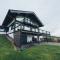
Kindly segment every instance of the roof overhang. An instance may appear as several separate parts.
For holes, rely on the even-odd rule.
[[[41,21],[39,19],[34,12],[29,11],[25,11],[15,10],[9,10],[3,22],[2,26],[6,26],[17,16],[26,16],[30,18],[31,18],[32,21],[38,23],[39,27],[42,27],[43,25]]]

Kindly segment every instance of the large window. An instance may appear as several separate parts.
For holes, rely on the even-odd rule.
[[[25,26],[24,30],[26,30],[30,31],[30,27]]]
[[[4,32],[4,29],[0,29],[0,32]]]
[[[17,19],[15,20],[23,22],[24,17],[20,16],[19,16],[15,18]]]
[[[38,24],[33,22],[31,19],[26,17],[25,22],[29,23],[33,25],[38,26]]]

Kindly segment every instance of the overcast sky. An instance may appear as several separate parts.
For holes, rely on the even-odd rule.
[[[60,36],[60,0],[0,0],[0,25],[1,25],[7,13],[8,9],[22,10],[27,11],[32,11],[36,13],[36,14],[42,22],[44,25],[45,26],[41,28],[43,29],[51,32],[52,35],[55,35]]]

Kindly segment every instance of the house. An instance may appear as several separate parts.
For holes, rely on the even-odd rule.
[[[39,19],[34,12],[28,11],[23,11],[19,10],[21,11],[17,10],[9,10],[4,20],[2,25],[4,29],[4,30],[9,37],[13,38],[14,42],[14,44],[18,47],[22,47],[20,46],[25,45],[32,42],[35,43],[40,41],[40,36],[44,35],[47,36],[46,34],[48,34],[50,37],[50,32],[45,31],[47,32],[45,33],[42,31],[41,33],[40,30],[41,32],[40,27],[43,27],[43,25],[41,21]]]

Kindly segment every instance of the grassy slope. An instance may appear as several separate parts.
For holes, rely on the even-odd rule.
[[[1,36],[0,37],[0,60],[60,60],[60,47],[58,46],[49,46],[45,45],[37,46],[32,47],[23,51],[18,51],[20,52],[15,51],[12,45],[5,37]]]

